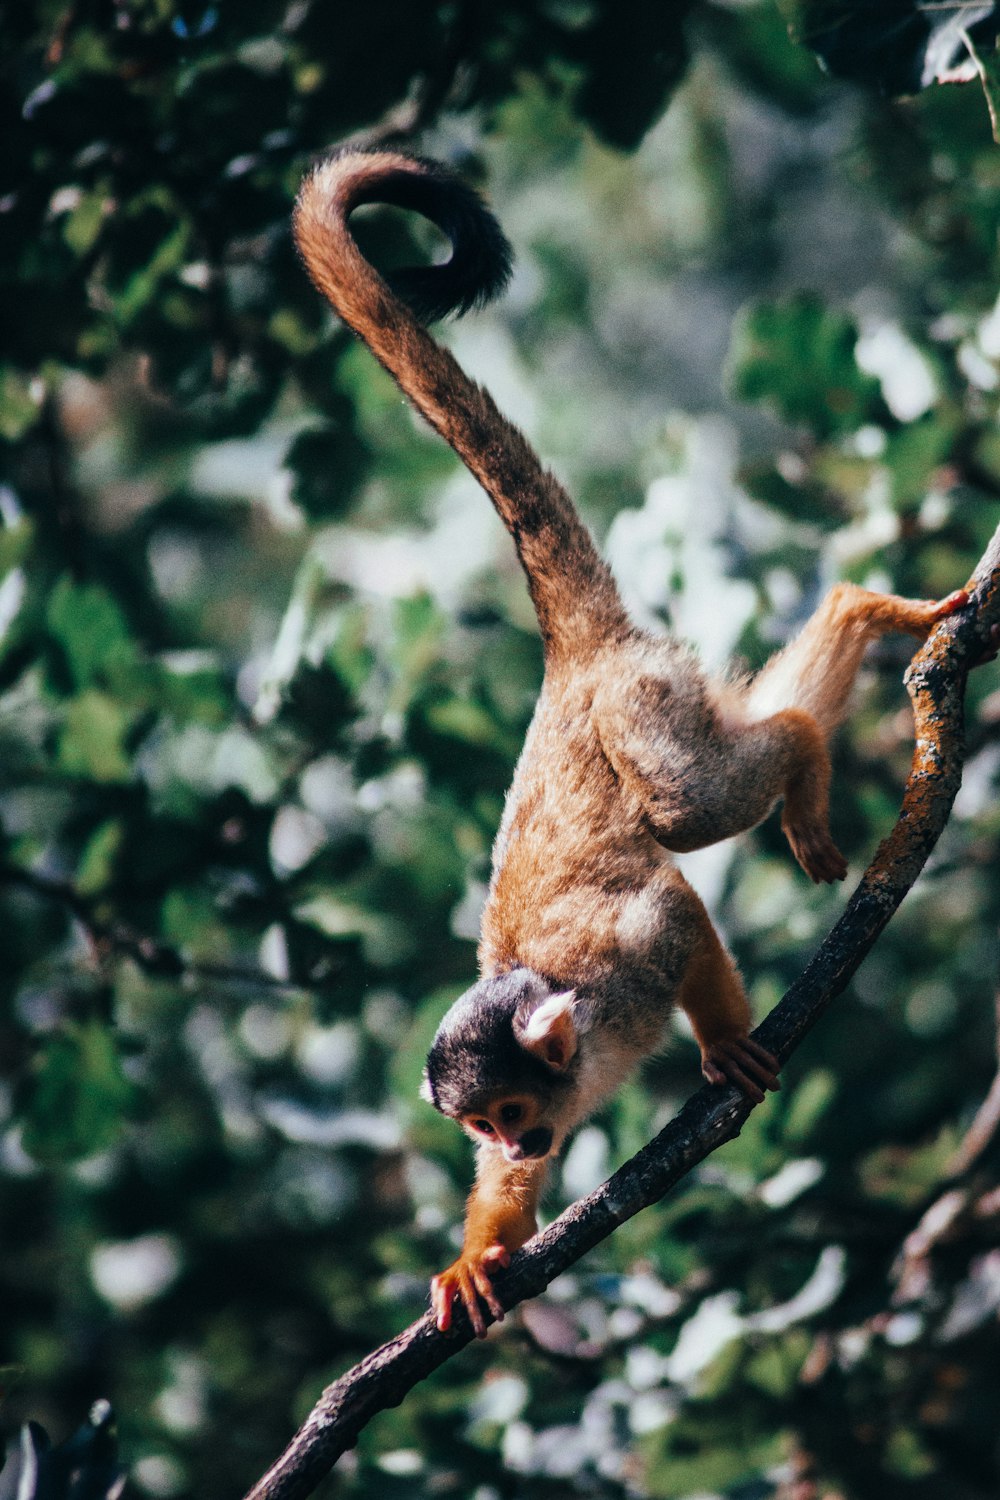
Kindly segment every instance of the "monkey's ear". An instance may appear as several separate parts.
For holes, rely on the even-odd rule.
[[[432,1105],[436,1105],[434,1095],[426,1067],[423,1072],[419,1089],[419,1096]]]
[[[570,990],[550,997],[536,1008],[519,1030],[518,1039],[523,1047],[555,1071],[562,1072],[567,1067],[577,1048],[577,1033],[573,1013],[575,991]]]

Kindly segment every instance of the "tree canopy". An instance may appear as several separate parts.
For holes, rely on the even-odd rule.
[[[606,548],[632,609],[698,643],[709,662],[765,660],[836,576],[932,597],[963,584],[1000,520],[1000,150],[995,143],[997,7],[647,0],[191,4],[186,0],[36,0],[0,14],[0,271],[5,291],[0,376],[0,890],[6,957],[0,977],[0,1378],[5,1429],[30,1416],[65,1438],[99,1396],[112,1401],[136,1495],[239,1494],[263,1472],[326,1383],[422,1312],[429,1276],[448,1260],[472,1166],[464,1137],[416,1098],[425,1046],[447,1002],[474,977],[477,918],[493,836],[540,677],[540,648],[513,552],[481,493],[322,305],[294,257],[288,219],[299,179],[315,156],[345,137],[393,141],[453,163],[486,191],[518,254],[509,296],[443,335],[565,479]],[[971,1500],[996,1494],[1000,1264],[996,974],[998,723],[995,672],[970,678],[966,782],[929,868],[829,1018],[786,1067],[783,1090],[666,1200],[632,1220],[484,1345],[466,1351],[370,1425],[338,1469],[340,1493],[466,1497],[905,1496]],[[844,902],[798,874],[774,822],[687,865],[741,963],[759,1015],[789,986]],[[912,746],[902,641],[874,654],[858,710],[837,746],[833,832],[858,874],[895,818]],[[575,1139],[546,1203],[551,1214],[596,1184],[668,1119],[697,1083],[696,1049],[678,1025],[676,1042]],[[426,226],[388,212],[365,219],[365,250],[382,266],[439,249]]]

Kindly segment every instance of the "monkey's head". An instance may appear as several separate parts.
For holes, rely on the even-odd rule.
[[[559,992],[531,970],[521,968],[482,980],[462,995],[445,1014],[428,1054],[422,1094],[444,1114],[457,1120],[474,1139],[498,1145],[509,1161],[543,1158],[561,1146],[572,1111],[578,1036],[573,1014],[575,992]]]

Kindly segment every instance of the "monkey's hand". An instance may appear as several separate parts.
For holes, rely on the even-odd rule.
[[[511,1253],[503,1244],[495,1243],[475,1253],[464,1252],[455,1262],[431,1281],[431,1302],[438,1329],[446,1333],[451,1327],[453,1306],[457,1297],[464,1307],[477,1338],[485,1338],[486,1326],[479,1298],[486,1304],[495,1321],[503,1321],[504,1310],[494,1291],[491,1276],[496,1270],[510,1265]]]
[[[763,1101],[765,1090],[778,1091],[781,1085],[778,1076],[778,1063],[774,1056],[748,1035],[733,1037],[702,1046],[702,1071],[705,1078],[712,1084],[734,1083],[755,1102]]]
[[[786,817],[782,817],[782,828],[797,861],[806,874],[816,883],[842,880],[846,877],[848,866],[844,857],[834,842],[824,821],[794,821]]]

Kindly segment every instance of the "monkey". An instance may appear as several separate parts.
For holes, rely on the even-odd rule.
[[[936,623],[968,602],[963,589],[940,601],[911,600],[840,582],[828,592],[799,635],[751,678],[712,679],[685,643],[635,626],[571,498],[517,429],[425,329],[429,322],[481,306],[504,290],[513,254],[499,225],[476,192],[437,163],[391,150],[347,148],[306,175],[292,220],[298,248],[312,282],[482,485],[512,538],[527,581],[543,643],[543,683],[496,838],[479,948],[480,979],[449,1008],[429,1048],[422,1093],[440,1112],[456,1120],[477,1145],[477,1165],[458,1259],[431,1281],[432,1307],[438,1329],[451,1330],[455,1305],[462,1306],[477,1337],[505,1314],[493,1279],[536,1230],[537,1205],[547,1170],[570,1134],[660,1044],[675,1004],[688,1016],[709,1084],[734,1084],[755,1103],[780,1086],[777,1060],[750,1036],[751,1013],[743,984],[702,903],[672,858],[753,828],[782,802],[781,826],[797,863],[814,882],[842,881],[848,868],[829,828],[830,736],[843,718],[866,645],[892,630],[924,639]],[[447,262],[380,275],[358,250],[347,221],[354,208],[374,201],[414,210],[437,225],[452,245]]]

